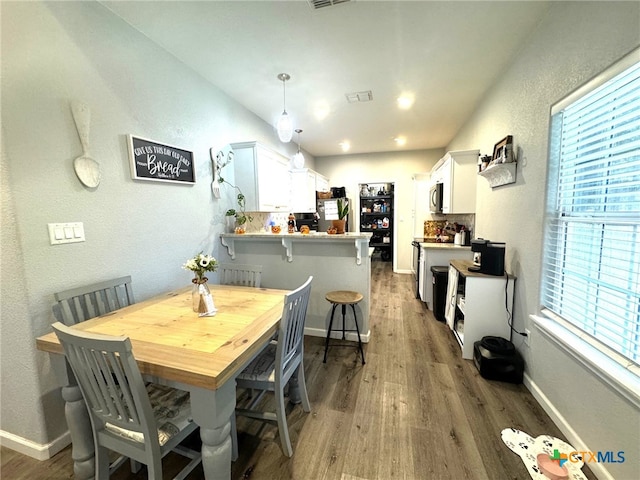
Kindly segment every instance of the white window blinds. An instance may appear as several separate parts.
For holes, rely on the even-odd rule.
[[[551,121],[549,175],[541,298],[542,306],[586,333],[609,349],[640,365],[640,65],[637,51],[632,62],[628,59],[608,80],[581,90],[553,108]]]

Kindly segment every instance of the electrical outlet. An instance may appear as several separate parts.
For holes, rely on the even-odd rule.
[[[531,332],[529,329],[525,329],[524,331],[525,335],[524,338],[524,342],[526,346],[530,347],[531,336]]]

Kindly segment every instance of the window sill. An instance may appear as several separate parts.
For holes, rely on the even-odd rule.
[[[640,409],[640,367],[627,360],[616,361],[609,355],[604,353],[604,348],[585,333],[581,332],[564,320],[557,318],[549,318],[543,314],[529,316],[542,334],[576,360],[612,389],[636,408]]]

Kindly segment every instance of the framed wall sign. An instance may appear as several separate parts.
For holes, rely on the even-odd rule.
[[[128,142],[132,179],[139,180],[159,181],[186,184],[194,184],[196,180],[193,159],[193,152],[128,134]]]

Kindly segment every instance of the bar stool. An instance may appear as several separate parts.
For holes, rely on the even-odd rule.
[[[362,345],[357,317],[355,309],[355,305],[362,301],[364,297],[361,293],[353,291],[330,291],[325,295],[325,299],[332,304],[331,317],[326,339],[324,357],[323,363],[326,363],[330,337],[332,331],[334,315],[336,307],[340,304],[342,312],[342,340],[345,340],[345,332],[349,331],[350,332],[356,331],[358,338],[358,345],[362,358],[362,364],[365,365],[365,358]],[[347,305],[350,305],[353,311],[356,330],[345,330],[345,317]],[[331,346],[344,346],[347,344],[335,344]]]

